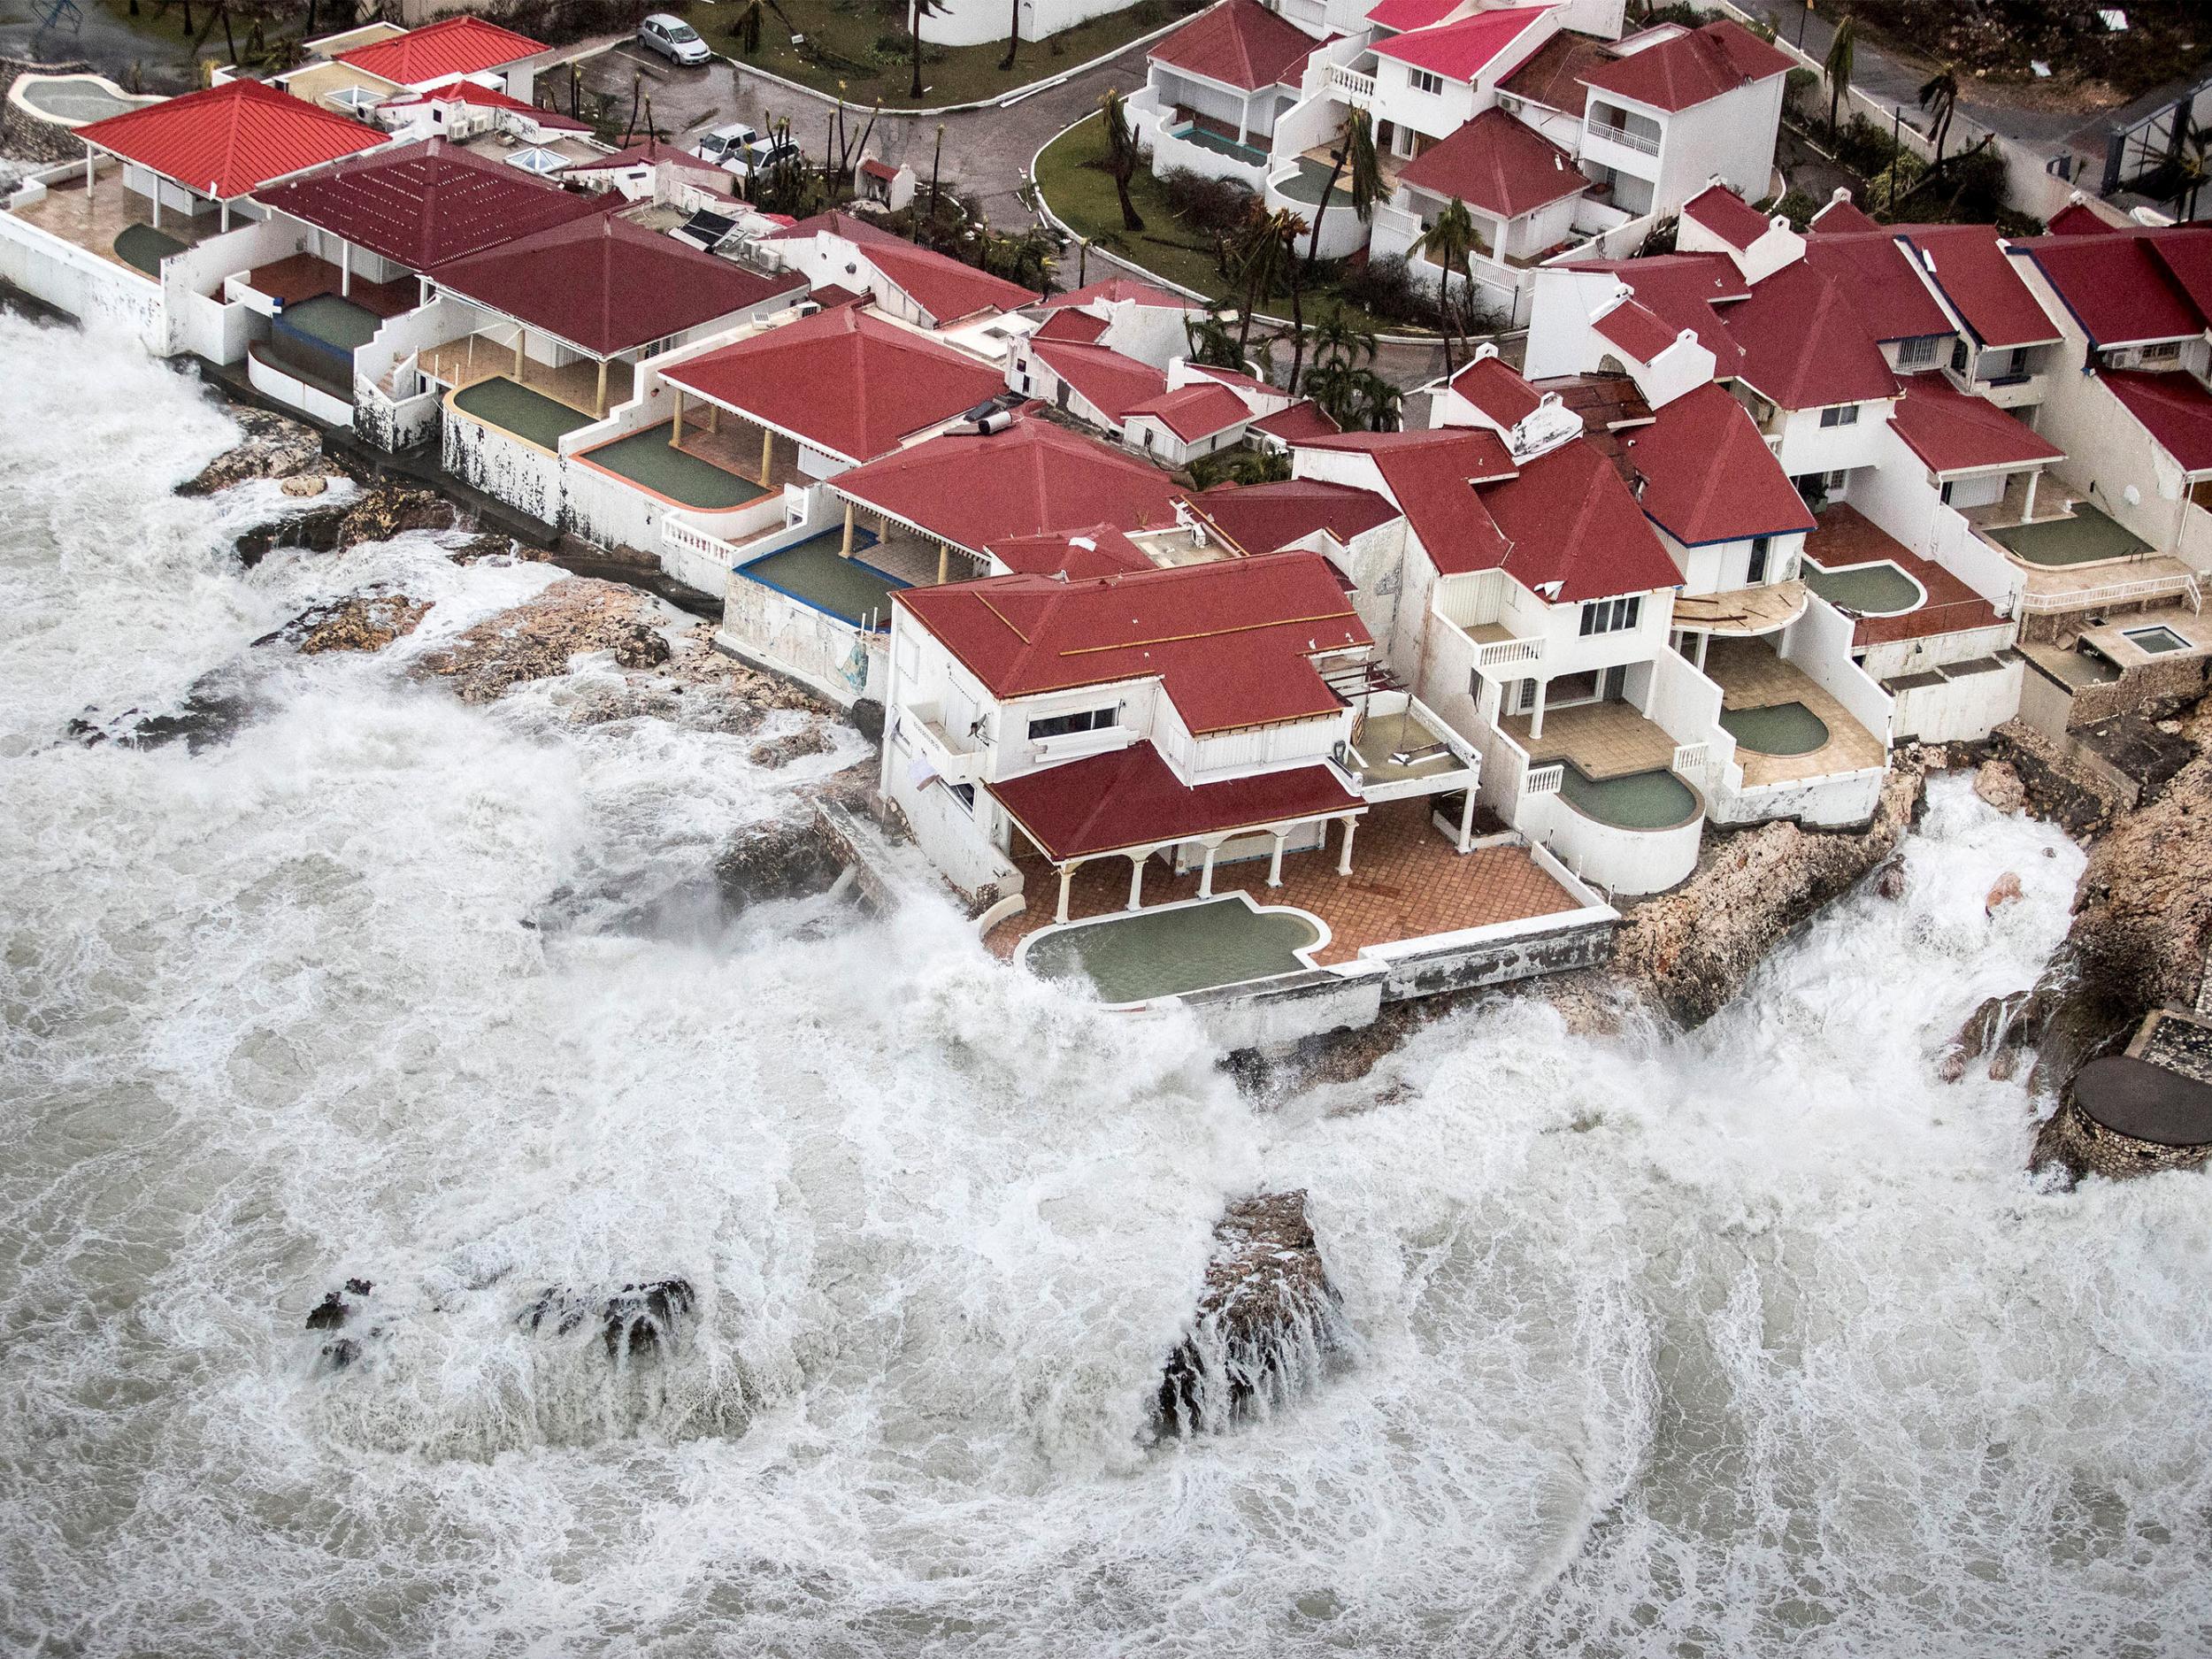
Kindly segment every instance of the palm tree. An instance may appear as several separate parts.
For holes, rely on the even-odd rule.
[[[1374,146],[1371,119],[1367,110],[1355,109],[1349,111],[1340,135],[1340,142],[1331,153],[1333,165],[1327,188],[1321,193],[1304,261],[1310,269],[1316,261],[1322,219],[1333,199],[1339,178],[1349,168],[1349,191],[1353,210],[1363,225],[1371,221],[1375,204],[1385,194]]]
[[[1005,53],[998,66],[1002,73],[1011,71],[1015,67],[1017,50],[1020,42],[1019,29],[1021,0],[1010,0],[1010,35]]]
[[[1829,126],[1832,135],[1839,132],[1839,114],[1841,98],[1852,78],[1855,40],[1855,14],[1847,13],[1835,31],[1824,63],[1824,76],[1830,88],[1831,100]]]
[[[1244,372],[1245,363],[1234,336],[1217,309],[1210,309],[1201,315],[1186,314],[1185,326],[1189,362]]]
[[[1400,388],[1371,370],[1362,369],[1353,373],[1369,431],[1394,431],[1398,425],[1402,395]]]
[[[1455,195],[1417,242],[1416,250],[1440,266],[1439,292],[1440,325],[1443,334],[1444,374],[1448,380],[1452,373],[1452,311],[1449,289],[1449,277],[1457,273],[1472,284],[1467,263],[1477,241],[1475,227],[1463,202]]]
[[[1371,365],[1379,349],[1375,334],[1358,326],[1340,307],[1315,326],[1312,338],[1316,375],[1325,367],[1350,369],[1363,362]]]
[[[1141,233],[1146,226],[1131,199],[1130,182],[1141,160],[1136,141],[1127,121],[1125,99],[1118,88],[1110,88],[1100,98],[1099,105],[1104,123],[1106,142],[1106,168],[1114,181],[1125,231]]]
[[[1290,254],[1282,223],[1286,219],[1302,230],[1304,222],[1285,210],[1271,214],[1256,204],[1232,244],[1230,257],[1232,273],[1242,288],[1245,302],[1240,321],[1237,343],[1240,357],[1248,350],[1254,314],[1283,279],[1285,259]]]
[[[922,65],[923,43],[922,25],[924,19],[939,14],[946,9],[946,0],[909,0],[911,59],[910,97],[918,101],[923,95]]]
[[[1960,93],[1955,65],[1947,61],[1940,65],[1937,73],[1919,88],[1917,96],[1919,106],[1932,116],[1932,137],[1933,147],[1933,172],[1939,175],[1943,170],[1945,147]]]
[[[761,0],[747,0],[730,27],[730,35],[743,57],[750,58],[757,52],[763,34],[764,13]]]
[[[1294,345],[1294,355],[1286,388],[1294,394],[1302,367],[1306,346],[1302,313],[1302,292],[1307,271],[1297,257],[1296,240],[1309,230],[1305,219],[1286,208],[1271,214],[1269,224],[1282,245],[1279,262],[1287,282],[1291,303],[1291,330]]]
[[[2185,149],[2177,159],[2178,184],[2176,200],[2183,205],[2177,218],[2185,224],[2194,219],[2200,191],[2208,181],[2212,181],[2212,125],[2193,127],[2185,136]]]

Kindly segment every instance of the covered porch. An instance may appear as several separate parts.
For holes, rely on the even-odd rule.
[[[246,222],[233,217],[227,204],[196,200],[196,211],[188,214],[126,186],[122,165],[106,158],[96,168],[88,158],[87,165],[45,184],[42,198],[11,210],[12,216],[114,265],[157,279],[162,260]]]
[[[535,396],[565,406],[589,419],[603,419],[608,409],[633,396],[635,367],[625,357],[597,358],[569,354],[568,360],[551,362],[529,355],[530,332],[510,321],[502,327],[480,330],[455,340],[422,349],[416,359],[420,374],[450,391],[459,392],[480,381],[501,378]],[[554,344],[555,352],[566,354],[568,349]]]

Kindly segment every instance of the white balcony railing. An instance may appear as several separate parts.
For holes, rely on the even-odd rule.
[[[1476,666],[1481,670],[1539,664],[1543,660],[1545,641],[1540,637],[1517,638],[1480,645],[1477,649]]]
[[[1657,156],[1661,143],[1658,134],[1647,134],[1624,127],[1594,122],[1587,128],[1590,136],[1615,143],[1644,154]]]
[[[1709,763],[1709,750],[1706,743],[1677,745],[1670,767],[1677,773],[1687,778],[1702,779]]]
[[[2201,612],[2200,592],[2193,575],[2177,574],[2107,584],[2099,587],[2042,594],[2031,590],[2021,595],[2020,609],[2030,613],[2062,612],[2092,609],[2102,605],[2168,596],[2185,597],[2193,611]]]
[[[1531,768],[1525,775],[1523,793],[1525,797],[1555,795],[1560,791],[1563,779],[1563,763],[1555,762]]]
[[[1375,75],[1362,73],[1340,65],[1332,65],[1329,71],[1330,88],[1355,108],[1367,108],[1372,104],[1376,91]]]

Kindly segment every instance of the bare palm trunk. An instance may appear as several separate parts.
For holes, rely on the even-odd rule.
[[[1327,185],[1322,193],[1316,210],[1304,264],[1306,270],[1310,272],[1317,260],[1318,241],[1323,220],[1334,189],[1346,165],[1346,152],[1340,150],[1333,152],[1333,166]]]
[[[1021,0],[1010,0],[1010,35],[1006,51],[998,66],[1002,72],[1010,72],[1015,66],[1017,51],[1020,42],[1019,29]]]
[[[1453,373],[1452,341],[1453,332],[1448,287],[1449,270],[1446,270],[1440,277],[1440,326],[1442,340],[1444,378],[1448,381]]]
[[[1294,340],[1294,356],[1286,388],[1295,397],[1302,373],[1306,344],[1302,317],[1302,273],[1294,266],[1292,274],[1290,292]]]

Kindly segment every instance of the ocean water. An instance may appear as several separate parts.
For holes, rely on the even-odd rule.
[[[861,746],[762,772],[740,737],[641,719],[579,726],[564,710],[605,664],[473,710],[405,674],[408,657],[556,578],[542,566],[451,565],[432,536],[238,569],[228,541],[271,500],[266,485],[200,502],[168,493],[229,441],[220,409],[134,347],[0,320],[0,1649],[42,1655],[2198,1655],[2212,1649],[2212,1206],[2199,1176],[2042,1192],[2022,1171],[2034,1112],[2018,1083],[1934,1080],[1937,1049],[1980,997],[2027,985],[2062,933],[2080,855],[2061,837],[1939,783],[1899,902],[1849,898],[1774,956],[1740,1001],[1699,1033],[1574,1037],[1541,1005],[1502,998],[1432,1025],[1363,1080],[1264,1106],[1241,1097],[1186,1027],[1111,1018],[984,957],[949,911],[916,906],[886,926],[823,899],[665,925],[726,840]],[[1221,1203],[1259,1186],[1303,1186],[1358,1346],[1350,1368],[1271,1419],[1190,1443],[1147,1443],[1150,1392],[1194,1298]],[[299,658],[246,646],[308,602],[380,580],[438,602],[418,635],[376,657]],[[548,1288],[593,1297],[680,1274],[700,1298],[671,1351],[611,1359],[594,1329],[530,1332],[517,1316]],[[170,705],[204,673],[245,662],[254,712],[227,743],[142,750],[65,741],[73,717]],[[348,1276],[373,1280],[354,1364],[333,1368],[304,1316]],[[2025,897],[1985,918],[1983,895],[2008,870]]]

